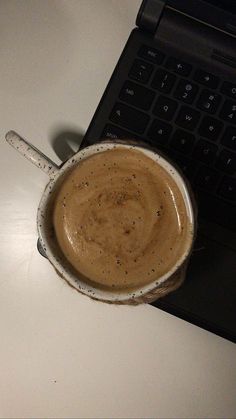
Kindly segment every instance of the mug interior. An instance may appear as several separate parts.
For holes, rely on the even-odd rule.
[[[44,192],[39,205],[37,217],[37,222],[39,238],[41,244],[49,260],[60,275],[74,287],[83,293],[99,300],[114,302],[124,302],[133,298],[141,297],[155,289],[172,276],[183,263],[190,253],[193,241],[194,231],[195,227],[194,222],[194,212],[188,188],[183,178],[175,167],[165,158],[157,152],[139,145],[122,144],[109,142],[104,143],[94,144],[79,151],[64,164],[59,170],[54,179],[49,182]],[[190,236],[191,238],[188,243],[185,250],[172,269],[151,283],[137,289],[128,291],[110,291],[106,289],[101,289],[96,287],[81,275],[76,272],[63,255],[56,241],[53,227],[51,214],[53,201],[57,192],[58,187],[62,183],[64,178],[71,169],[81,161],[95,154],[108,150],[117,149],[117,148],[134,149],[140,151],[163,167],[175,181],[180,191],[184,201],[187,214],[191,228]]]

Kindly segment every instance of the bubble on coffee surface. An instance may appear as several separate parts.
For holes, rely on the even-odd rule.
[[[58,243],[62,251],[75,269],[98,286],[103,286],[114,289],[135,288],[154,281],[164,274],[172,267],[182,254],[187,241],[188,229],[188,221],[182,196],[177,186],[169,174],[159,165],[139,151],[118,148],[112,150],[100,152],[79,163],[68,175],[60,187],[54,206],[53,221]]]

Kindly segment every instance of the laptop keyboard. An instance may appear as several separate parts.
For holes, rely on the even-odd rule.
[[[148,142],[163,151],[175,161],[183,171],[190,182],[197,196],[202,215],[210,216],[213,220],[221,223],[229,225],[236,229],[236,100],[236,84],[225,81],[216,76],[173,57],[168,57],[159,50],[142,45],[138,52],[137,56],[128,72],[128,76],[119,94],[119,98],[110,115],[110,122],[105,127],[101,137],[113,139],[118,138],[137,138]]]

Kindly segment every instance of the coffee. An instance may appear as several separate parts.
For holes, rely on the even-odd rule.
[[[156,162],[137,149],[129,149],[122,147],[97,153],[80,162],[68,172],[60,186],[54,199],[53,214],[53,223],[57,241],[62,252],[77,273],[85,278],[96,286],[112,290],[133,289],[144,286],[156,280],[166,273],[174,266],[189,245],[190,239],[190,224],[182,195],[177,185],[169,173]]]

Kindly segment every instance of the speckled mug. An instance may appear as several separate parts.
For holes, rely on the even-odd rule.
[[[13,131],[9,131],[6,135],[7,142],[43,171],[48,174],[50,180],[45,189],[38,208],[37,217],[37,226],[40,243],[48,259],[60,276],[76,289],[82,293],[94,299],[110,303],[123,304],[132,304],[149,303],[163,296],[176,289],[181,285],[185,278],[186,269],[193,244],[195,233],[195,213],[190,191],[184,179],[177,169],[165,158],[154,150],[150,149],[144,145],[133,144],[129,140],[120,142],[103,142],[91,145],[80,150],[60,167],[59,167],[33,146]],[[57,245],[50,216],[50,207],[52,200],[52,196],[63,179],[66,172],[81,161],[94,154],[116,148],[137,149],[156,162],[164,168],[176,182],[182,195],[185,204],[191,227],[191,239],[188,246],[185,251],[170,271],[149,284],[131,291],[110,291],[97,288],[85,282],[81,276],[76,272],[73,269],[63,256]]]

